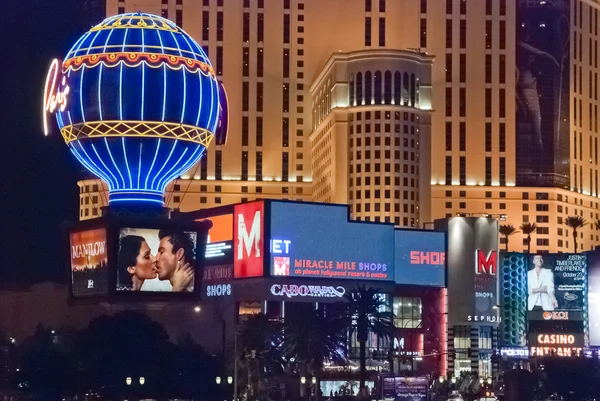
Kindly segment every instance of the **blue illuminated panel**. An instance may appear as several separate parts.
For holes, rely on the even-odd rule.
[[[446,282],[445,244],[445,233],[441,232],[410,230],[395,230],[395,280],[397,284],[419,285],[440,287],[444,287]]]
[[[393,262],[394,230],[393,225],[353,222],[348,222],[348,209],[344,206],[280,202],[271,202],[270,271],[273,276],[376,280],[393,280],[394,276]]]

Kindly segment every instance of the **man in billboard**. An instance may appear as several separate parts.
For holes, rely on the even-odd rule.
[[[554,278],[554,274],[551,269],[543,268],[543,263],[544,263],[542,255],[536,255],[531,259],[534,266],[532,270],[528,271],[528,311],[552,311],[556,308],[558,308],[558,303],[555,296]]]
[[[188,235],[184,231],[163,229],[158,234],[160,242],[156,259],[156,265],[158,272],[158,278],[162,281],[169,280],[173,288],[172,292],[193,292],[194,288],[194,244]]]

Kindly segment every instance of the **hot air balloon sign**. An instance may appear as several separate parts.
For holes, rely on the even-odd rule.
[[[165,186],[197,163],[214,140],[219,146],[226,143],[228,123],[227,96],[206,54],[196,41],[171,21],[155,15],[140,13],[132,13],[109,17],[78,39],[60,64],[59,60],[52,61],[44,90],[44,133],[49,131],[48,114],[53,114],[65,142],[79,162],[109,186],[109,206],[143,205],[163,207]]]

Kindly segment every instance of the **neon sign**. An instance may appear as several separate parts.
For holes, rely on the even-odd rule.
[[[61,75],[60,70],[60,63],[58,59],[54,59],[51,64],[46,79],[44,93],[43,116],[44,132],[45,136],[49,134],[49,130],[47,118],[47,113],[53,113],[59,109],[62,111],[66,110],[68,96],[70,89],[66,82],[66,76],[62,76],[62,80],[59,81]]]
[[[487,257],[484,253],[484,251],[480,249],[476,251],[476,264],[475,271],[477,275],[483,274],[496,275],[497,271],[497,251],[493,250],[487,253]]]
[[[271,294],[275,296],[281,296],[289,298],[298,297],[296,296],[305,297],[339,298],[343,297],[346,291],[344,287],[338,286],[339,287],[315,285],[290,285],[274,284],[271,288]]]
[[[429,265],[443,265],[445,262],[445,252],[440,252],[430,251],[426,252],[420,251],[410,251],[410,264]]]

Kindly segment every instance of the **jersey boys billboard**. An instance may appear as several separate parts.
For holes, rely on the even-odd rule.
[[[274,276],[378,280],[394,280],[394,225],[349,222],[347,207],[327,205],[305,204],[298,204],[286,202],[271,202],[270,248],[270,272]]]

